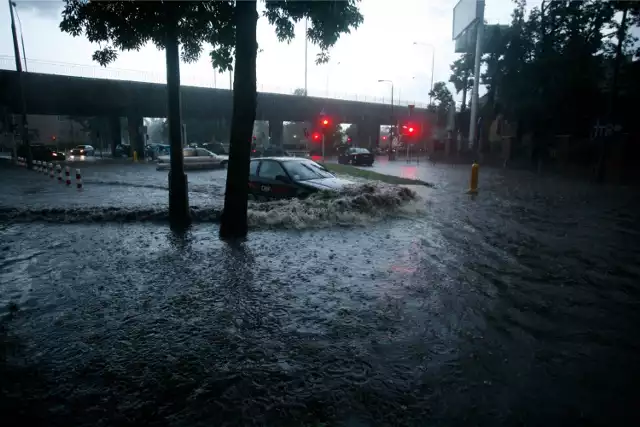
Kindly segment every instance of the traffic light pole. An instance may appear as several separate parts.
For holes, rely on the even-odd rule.
[[[322,155],[323,163],[324,163],[326,159],[325,158],[325,134],[323,131],[322,136]]]

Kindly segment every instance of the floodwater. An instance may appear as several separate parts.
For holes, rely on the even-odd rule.
[[[385,426],[638,425],[638,347],[640,260],[637,192],[631,189],[597,186],[512,171],[482,170],[480,195],[465,195],[467,168],[431,165],[382,165],[379,170],[435,182],[436,188],[398,188],[366,185],[334,197],[318,197],[304,202],[251,204],[251,234],[247,242],[231,245],[218,241],[216,221],[224,175],[221,171],[188,175],[196,223],[186,234],[174,234],[165,225],[166,175],[144,167],[133,170],[89,170],[82,194],[25,171],[3,170],[4,191],[0,204],[2,240],[0,268],[0,313],[2,317],[1,402],[3,425],[68,426],[241,426]]]

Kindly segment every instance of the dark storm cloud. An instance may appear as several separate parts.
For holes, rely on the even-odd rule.
[[[59,18],[63,7],[63,2],[60,0],[11,0],[16,4],[19,11],[29,12],[37,14],[44,17]]]

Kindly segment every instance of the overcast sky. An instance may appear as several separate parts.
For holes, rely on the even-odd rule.
[[[453,8],[457,0],[398,0],[394,2],[379,0],[363,0],[359,5],[365,21],[358,30],[341,38],[331,52],[331,62],[327,65],[316,66],[313,61],[318,50],[309,43],[308,63],[308,81],[309,95],[323,96],[326,92],[357,95],[361,97],[390,97],[390,85],[377,83],[378,79],[394,80],[397,98],[408,101],[427,102],[431,76],[431,52],[428,46],[413,46],[413,41],[432,45],[435,49],[435,81],[447,81],[450,73],[449,66],[457,57],[451,37]],[[29,71],[50,72],[55,69],[59,73],[88,76],[95,72],[90,68],[77,68],[47,63],[67,63],[98,67],[90,58],[96,47],[81,37],[75,38],[59,31],[62,2],[57,0],[32,1],[16,0],[21,22]],[[287,93],[304,86],[304,22],[296,27],[297,37],[289,44],[278,42],[273,29],[263,17],[258,20],[258,40],[261,51],[258,56],[257,75],[259,90]],[[147,80],[162,80],[165,68],[164,53],[153,46],[147,46],[137,52],[123,52],[109,68],[120,70],[133,70],[138,72],[113,71],[112,74],[123,78],[135,74],[140,80],[145,72],[154,75]],[[215,75],[205,54],[197,64],[182,64],[183,84],[213,85],[214,80],[220,88],[229,88],[229,74]],[[7,1],[0,1],[0,68],[15,69]],[[508,24],[513,8],[512,0],[487,0],[485,18],[491,24]],[[541,0],[529,0],[528,7],[540,4]]]

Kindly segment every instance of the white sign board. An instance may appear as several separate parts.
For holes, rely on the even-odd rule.
[[[452,39],[454,40],[464,33],[469,27],[475,23],[483,9],[484,0],[459,0],[459,1],[454,8],[453,13],[453,26]]]

